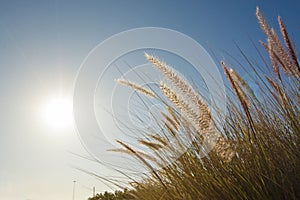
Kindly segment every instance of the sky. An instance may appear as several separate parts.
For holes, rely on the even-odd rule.
[[[277,14],[282,17],[290,34],[296,45],[300,43],[299,35],[300,7],[300,2],[296,0],[281,1],[277,0],[270,1],[254,0],[237,0],[219,1],[215,0],[183,1],[147,1],[129,0],[125,1],[83,0],[8,0],[0,0],[0,150],[0,199],[7,200],[66,200],[72,198],[75,180],[75,199],[85,199],[92,195],[92,188],[95,187],[97,192],[102,192],[110,188],[95,178],[75,169],[77,167],[105,175],[113,173],[108,168],[94,163],[73,154],[88,155],[88,148],[82,139],[82,133],[78,133],[78,120],[66,127],[55,127],[52,123],[56,123],[66,120],[55,114],[47,123],[41,111],[49,107],[51,99],[62,99],[72,102],[76,84],[85,60],[89,60],[91,51],[108,38],[121,32],[136,28],[151,27],[167,28],[185,34],[200,44],[207,50],[212,49],[218,57],[226,60],[225,50],[240,58],[237,54],[236,43],[250,56],[257,57],[256,53],[251,45],[250,37],[258,46],[258,40],[265,40],[265,37],[260,30],[255,17],[255,9],[258,5],[267,21],[278,30],[277,21]],[[101,96],[105,94],[105,88],[95,92]],[[98,84],[105,84],[102,78]],[[114,51],[116,47],[107,50]],[[97,159],[101,159],[100,153]]]

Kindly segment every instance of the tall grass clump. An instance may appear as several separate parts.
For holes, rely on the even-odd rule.
[[[140,151],[119,140],[120,148],[118,152],[124,152],[134,157],[144,165],[151,173],[131,185],[130,199],[148,200],[159,199],[165,200],[228,199],[300,199],[300,113],[299,109],[300,103],[300,79],[299,54],[294,46],[280,17],[278,19],[282,41],[273,29],[269,27],[258,8],[256,14],[260,25],[267,38],[265,42],[260,42],[266,51],[270,64],[266,64],[272,71],[269,75],[259,71],[258,66],[247,59],[249,72],[253,69],[255,76],[255,83],[248,83],[233,69],[224,62],[220,63],[231,87],[232,95],[228,95],[227,107],[228,113],[221,117],[226,121],[222,128],[217,127],[212,116],[209,106],[186,80],[165,63],[153,56],[145,54],[146,58],[158,71],[164,75],[167,82],[158,83],[161,93],[167,101],[162,100],[167,109],[161,113],[161,119],[156,122],[160,124],[161,132],[151,133],[144,138],[139,138],[140,145],[149,149],[151,155]],[[157,98],[157,94],[142,88],[129,81],[119,80],[119,82],[153,98]],[[258,89],[252,90],[254,84],[258,84]]]

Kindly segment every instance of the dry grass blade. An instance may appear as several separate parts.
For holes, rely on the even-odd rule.
[[[127,149],[117,148],[115,149],[109,149],[106,151],[121,153],[125,153],[131,155],[132,155],[132,152]],[[143,152],[135,150],[135,152],[144,158],[148,159],[146,160],[150,160],[156,162],[158,161],[154,158],[154,157],[147,154]]]
[[[140,155],[133,149],[129,146],[121,141],[117,140],[115,141],[118,143],[130,152],[148,168],[159,181],[162,185],[167,191],[168,192],[169,192],[168,188],[166,186],[163,182],[162,180],[155,170],[151,165],[150,163],[149,163]]]
[[[165,127],[169,133],[172,137],[177,137],[177,132],[171,127],[170,126],[168,123],[164,123]]]
[[[148,141],[142,140],[138,140],[139,143],[151,149],[155,150],[159,150],[163,148],[163,145],[156,143]]]
[[[249,102],[248,97],[247,99],[246,95],[240,87],[239,85],[232,76],[225,63],[223,62],[221,62],[222,67],[227,78],[232,88],[233,88],[236,95],[241,105],[244,109],[244,110],[248,110]]]
[[[252,130],[252,138],[256,140],[257,140],[256,137],[254,127],[255,127],[254,124],[252,117],[249,110],[248,103],[246,96],[243,92],[239,85],[235,82],[228,69],[224,62],[222,60],[221,64],[225,74],[230,84],[233,89],[236,96],[246,115],[247,119],[251,125],[250,127]],[[249,140],[250,138],[249,142],[253,142],[250,137]]]
[[[171,115],[173,119],[178,125],[179,126],[180,126],[180,122],[175,113],[172,107],[168,106],[167,105],[167,110],[170,115]]]
[[[285,72],[286,74],[286,70],[284,65],[276,55],[273,51],[272,48],[271,43],[270,45],[269,39],[267,44],[266,44],[261,41],[260,42],[261,44],[265,49],[268,53],[270,60],[272,68],[274,72],[275,73],[279,80],[281,80],[281,77],[278,65],[277,63],[279,63],[282,67],[282,68]]]
[[[297,58],[296,54],[291,41],[289,37],[284,24],[280,16],[278,16],[278,21],[280,28],[281,33],[284,40],[289,53],[293,62],[294,68],[295,66],[294,72],[298,74],[299,77],[300,73],[300,67]]]
[[[274,50],[274,54],[276,54],[284,64],[285,68],[287,68],[289,73],[292,72],[293,65],[290,59],[290,57],[288,53],[280,41],[274,29],[271,29],[272,36],[270,39],[270,37],[268,38],[270,43],[270,44]]]
[[[118,82],[120,84],[130,87],[136,91],[137,91],[147,96],[152,98],[156,96],[155,95],[154,92],[151,91],[135,83],[131,82],[127,80],[121,79],[117,79],[116,82]]]
[[[278,94],[281,101],[280,102],[281,104],[286,105],[287,101],[286,95],[285,94],[281,87],[274,81],[268,77],[266,75],[266,80],[268,81],[271,86],[276,92]],[[277,97],[276,97],[273,95],[276,100],[278,100],[278,97],[276,94]]]
[[[149,135],[150,137],[160,143],[164,146],[167,146],[168,145],[164,138],[158,135]]]
[[[166,113],[161,112],[162,115],[165,120],[173,126],[173,127],[177,132],[179,130],[179,126],[176,121],[175,121],[165,114]]]
[[[257,99],[253,91],[250,87],[240,76],[235,70],[231,68],[230,70],[229,68],[229,73],[230,73],[234,81],[239,84],[244,88],[245,88],[245,89],[252,99]],[[244,94],[245,102],[246,100],[248,107],[250,104],[250,102],[247,96]],[[245,92],[241,91],[241,93],[243,93]]]

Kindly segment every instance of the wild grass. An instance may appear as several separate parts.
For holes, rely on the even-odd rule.
[[[256,72],[256,79],[259,79],[259,88],[254,91],[248,83],[233,69],[229,69],[225,62],[220,62],[236,99],[230,98],[227,103],[228,114],[223,117],[225,122],[221,130],[217,129],[209,107],[200,97],[190,84],[179,75],[169,66],[153,56],[145,54],[146,58],[152,63],[154,67],[164,75],[171,85],[164,83],[159,83],[161,92],[168,100],[166,112],[162,111],[160,121],[162,125],[164,134],[149,134],[147,138],[140,138],[140,144],[154,152],[151,156],[134,149],[128,144],[118,141],[122,148],[116,151],[128,153],[144,164],[152,174],[132,185],[128,199],[150,200],[157,199],[167,200],[228,199],[300,199],[300,113],[299,109],[300,103],[300,69],[296,50],[280,17],[278,19],[283,43],[279,38],[274,29],[270,28],[258,8],[256,14],[259,23],[267,38],[267,43],[261,42],[269,57],[272,74],[264,74]],[[130,82],[125,82],[127,86],[142,92],[147,91],[146,95],[154,94]],[[249,62],[249,70],[255,70],[255,63]],[[171,137],[175,142],[169,143]]]

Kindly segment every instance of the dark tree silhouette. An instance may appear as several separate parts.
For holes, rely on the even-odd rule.
[[[104,193],[96,194],[96,196],[95,197],[91,197],[87,199],[90,200],[128,200],[133,199],[133,197],[127,189],[124,189],[124,191],[118,191],[120,190],[113,192],[115,193],[105,191]]]

